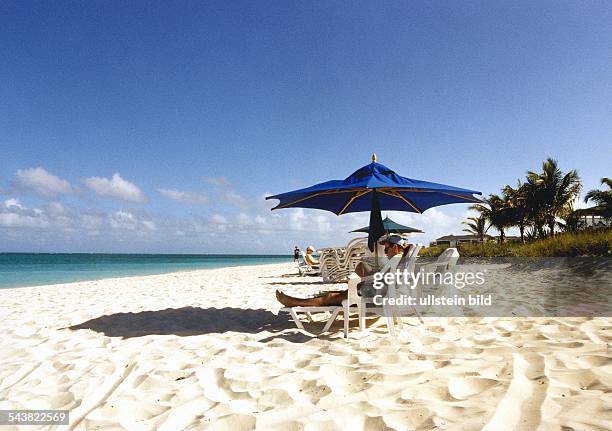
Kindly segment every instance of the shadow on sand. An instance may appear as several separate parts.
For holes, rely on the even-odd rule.
[[[110,337],[117,337],[130,338],[151,335],[167,335],[190,336],[206,334],[220,334],[228,332],[237,332],[255,334],[266,331],[273,334],[258,341],[267,342],[279,339],[284,339],[291,342],[305,342],[314,338],[324,339],[329,337],[312,334],[304,334],[296,329],[286,313],[276,315],[269,311],[262,309],[210,308],[182,307],[184,308],[130,313],[117,313],[109,315],[104,315],[64,329],[76,330],[89,329],[103,334]]]
[[[278,275],[268,276],[260,276],[257,278],[261,279],[263,279],[270,278],[268,279],[287,278],[293,278],[300,277],[300,275],[297,271],[296,273],[290,273],[284,274],[277,276]]]
[[[327,283],[323,281],[279,281],[277,282],[268,282],[265,284],[272,285],[295,285],[299,286],[320,285],[340,284],[342,283],[337,283],[329,282]]]

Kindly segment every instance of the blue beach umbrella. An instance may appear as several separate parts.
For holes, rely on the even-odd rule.
[[[433,207],[456,203],[477,203],[482,202],[472,195],[476,194],[481,195],[479,191],[403,177],[391,169],[377,162],[374,154],[371,163],[359,169],[343,180],[331,180],[301,189],[266,197],[266,199],[277,199],[280,203],[271,210],[286,208],[308,208],[325,210],[340,215],[348,213],[370,211],[369,245],[371,250],[376,241],[384,232],[380,210],[422,213]]]

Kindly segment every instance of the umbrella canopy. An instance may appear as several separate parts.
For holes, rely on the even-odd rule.
[[[301,189],[267,197],[265,199],[276,199],[280,201],[278,205],[271,209],[292,208],[299,207],[325,210],[330,211],[338,215],[355,212],[371,211],[372,206],[372,193],[375,189],[380,210],[402,211],[422,213],[428,209],[437,206],[456,203],[480,203],[481,201],[473,196],[482,192],[442,184],[407,178],[399,175],[389,168],[376,162],[376,158],[374,154],[371,163],[359,169],[344,180],[332,180]]]
[[[421,230],[400,224],[395,222],[388,217],[384,217],[386,218],[382,221],[384,229],[386,233],[394,233],[398,234],[411,233],[424,233]],[[369,226],[365,226],[365,227],[351,231],[353,233],[358,233],[362,232],[364,233],[368,233],[370,228]]]
[[[271,210],[286,208],[310,208],[330,211],[338,215],[355,212],[370,211],[370,223],[368,235],[368,248],[374,251],[376,241],[385,233],[380,210],[390,210],[422,213],[431,207],[455,203],[477,203],[482,202],[473,196],[482,192],[462,188],[403,177],[384,165],[377,163],[375,154],[371,163],[359,169],[344,180],[332,180],[301,189],[267,197],[265,199],[276,199],[281,202]]]

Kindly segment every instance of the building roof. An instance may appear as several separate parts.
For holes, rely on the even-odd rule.
[[[443,236],[441,237],[436,239],[436,241],[457,241],[478,240],[480,239],[478,235],[468,234],[470,235],[454,235],[449,235]],[[488,235],[483,236],[487,239],[491,239],[492,237]]]
[[[581,217],[584,216],[602,216],[602,212],[603,212],[602,208],[598,207],[589,207],[591,208],[586,208],[575,210],[573,213],[573,215]]]

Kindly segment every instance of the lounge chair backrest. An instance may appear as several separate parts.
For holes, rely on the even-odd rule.
[[[367,238],[355,238],[350,241],[349,242],[345,247],[347,250],[353,246],[360,243],[366,243],[367,245]]]
[[[416,243],[412,249],[411,252],[411,257],[413,257],[416,259],[418,256],[418,254],[423,247],[424,246],[420,243]]]
[[[460,256],[458,250],[455,248],[447,248],[438,258],[435,264],[437,270],[447,271],[450,268],[455,266]]]
[[[305,263],[305,261],[304,252],[300,251],[298,257],[297,262],[298,260],[298,265],[306,264]]]
[[[409,273],[414,270],[414,264],[416,259],[416,255],[414,254],[413,250],[409,250],[409,254],[404,256],[396,256],[390,259],[388,263],[390,267],[388,272],[395,273],[399,271],[403,273],[406,269]],[[397,280],[394,276],[393,282],[387,285],[388,291],[388,296],[392,298],[396,297],[398,295],[396,293],[400,287],[397,283]]]
[[[332,281],[336,281],[346,277],[353,271],[358,263],[366,253],[367,247],[367,238],[357,238],[352,240],[348,243],[346,248],[329,248],[321,255],[319,260],[322,270],[322,274],[324,281],[328,282]]]

